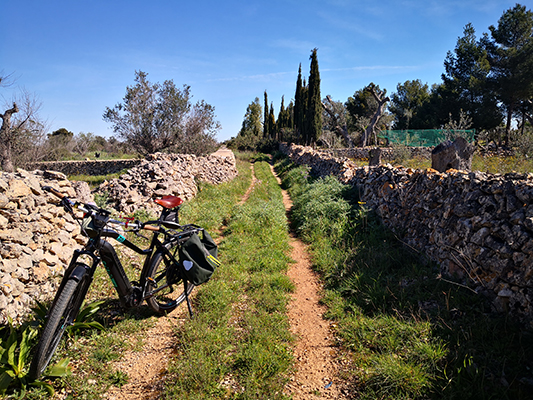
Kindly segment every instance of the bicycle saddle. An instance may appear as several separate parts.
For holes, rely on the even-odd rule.
[[[180,197],[169,195],[167,195],[160,199],[155,199],[154,202],[164,207],[169,209],[174,208],[180,206],[183,202],[183,201]]]

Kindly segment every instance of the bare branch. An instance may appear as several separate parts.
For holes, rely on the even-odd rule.
[[[375,128],[378,122],[384,111],[386,103],[391,99],[388,97],[383,98],[384,94],[384,91],[377,91],[375,86],[371,85],[368,90],[372,95],[378,104],[378,107],[375,113],[365,131],[363,135],[362,142],[362,146],[366,147],[368,139],[372,133],[376,139]]]
[[[351,139],[349,135],[346,121],[344,117],[337,114],[333,111],[334,106],[334,102],[331,96],[327,95],[326,98],[329,104],[329,108],[324,102],[321,103],[323,108],[328,114],[331,118],[333,123],[333,127],[337,134],[343,137],[348,147],[353,147]]]

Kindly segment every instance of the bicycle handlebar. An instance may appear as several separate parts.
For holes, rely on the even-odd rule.
[[[42,189],[53,194],[57,197],[61,199],[62,199],[66,196],[55,189],[53,187],[49,186],[43,186]]]
[[[162,230],[162,226],[174,230],[183,228],[181,225],[171,221],[148,221],[144,223],[139,221],[129,222],[131,221],[125,222],[112,219],[108,219],[109,223],[121,225],[127,228],[131,226],[134,231],[141,229],[157,232]],[[61,193],[57,190],[50,186],[43,186],[42,189],[54,195],[60,199],[65,208],[70,207],[67,211],[72,212],[72,208],[76,208],[86,213],[97,212],[104,213],[108,215],[111,213],[104,209],[102,209],[94,205],[81,203],[70,199],[65,195]],[[152,225],[153,223],[160,224],[159,226]]]

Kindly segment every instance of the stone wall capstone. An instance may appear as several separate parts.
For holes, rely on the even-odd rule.
[[[333,175],[343,182],[357,187],[363,201],[378,214],[387,226],[401,236],[402,241],[425,254],[440,265],[442,273],[462,279],[477,291],[489,297],[495,310],[509,312],[518,317],[533,321],[533,174],[508,173],[504,175],[451,170],[443,174],[431,169],[416,170],[388,165],[357,167],[348,158],[336,158],[308,147],[281,144],[280,150],[289,156],[293,162],[310,166],[312,172],[318,176]]]

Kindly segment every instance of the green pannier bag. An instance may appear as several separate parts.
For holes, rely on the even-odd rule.
[[[180,261],[183,267],[183,271],[187,280],[197,286],[208,281],[211,277],[215,269],[221,265],[217,258],[217,246],[209,234],[204,230],[202,240],[199,235],[195,233],[186,241],[182,245],[179,252],[180,257]]]

